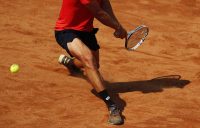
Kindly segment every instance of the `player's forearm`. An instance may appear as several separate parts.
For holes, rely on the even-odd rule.
[[[115,21],[119,23],[115,15],[114,14],[112,7],[109,0],[102,0],[102,4],[101,5],[102,9],[108,13]]]
[[[110,27],[116,30],[116,28],[117,30],[120,26],[119,22],[112,18],[108,13],[103,10],[102,10],[98,12],[94,15],[97,20],[98,20],[105,25]]]
[[[110,27],[116,30],[117,29],[121,26],[120,25],[117,20],[110,15],[109,15],[108,11],[107,13],[104,9],[102,9],[97,1],[98,0],[92,0],[92,1],[85,5],[91,12],[92,14],[93,12],[94,17],[99,20],[99,21],[105,25]]]

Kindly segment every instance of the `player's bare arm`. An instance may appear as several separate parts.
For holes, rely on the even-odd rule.
[[[117,23],[118,21],[118,24],[120,24],[117,19],[114,13],[111,5],[109,0],[102,0],[102,4],[101,5],[102,9],[108,13]]]
[[[118,21],[118,24],[121,26],[119,28],[115,30],[114,35],[115,37],[120,38],[125,38],[127,36],[127,32],[126,31],[119,22],[115,15],[113,11],[112,7],[109,0],[102,0],[102,6],[101,4],[102,9],[108,13],[117,23]]]
[[[103,0],[102,3],[102,8],[96,0],[92,0],[94,1],[89,2],[86,6],[93,14],[95,18],[99,20],[99,21],[105,25],[110,27],[114,29],[115,29],[115,33],[114,35],[118,38],[125,38],[127,33],[126,32],[120,24],[114,15],[114,14],[111,7],[110,2],[107,0]],[[108,9],[105,9],[106,8]]]

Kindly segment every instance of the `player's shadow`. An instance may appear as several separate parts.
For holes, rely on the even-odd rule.
[[[119,93],[121,93],[139,91],[145,94],[150,93],[162,92],[166,88],[183,88],[188,84],[191,82],[188,80],[182,80],[180,75],[168,75],[170,76],[165,76],[159,77],[149,80],[138,81],[120,82],[113,82],[105,81],[105,85],[109,92],[112,98],[119,106],[122,111],[123,111],[126,105],[126,102],[122,99],[120,98]],[[98,97],[98,96],[95,90],[91,90],[92,93]]]

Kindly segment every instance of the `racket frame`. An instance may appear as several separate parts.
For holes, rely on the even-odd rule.
[[[134,51],[135,50],[143,43],[147,36],[149,32],[149,28],[145,25],[141,25],[137,27],[135,27],[137,28],[133,30],[129,32],[128,31],[127,38],[125,40],[125,47],[127,50]],[[128,46],[128,42],[131,36],[138,31],[142,29],[142,28],[146,28],[147,32],[146,31],[145,35],[134,47],[130,48],[126,47]]]

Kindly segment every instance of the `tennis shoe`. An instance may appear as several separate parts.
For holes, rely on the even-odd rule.
[[[73,62],[74,58],[61,54],[59,57],[58,62],[66,67],[67,67],[67,68],[69,71],[71,75],[80,75],[84,73],[79,69],[79,68],[75,66]]]
[[[113,107],[109,107],[109,112],[110,112],[109,116],[108,123],[114,125],[118,125],[123,124],[123,119],[122,118],[120,109],[116,106],[111,106]]]

